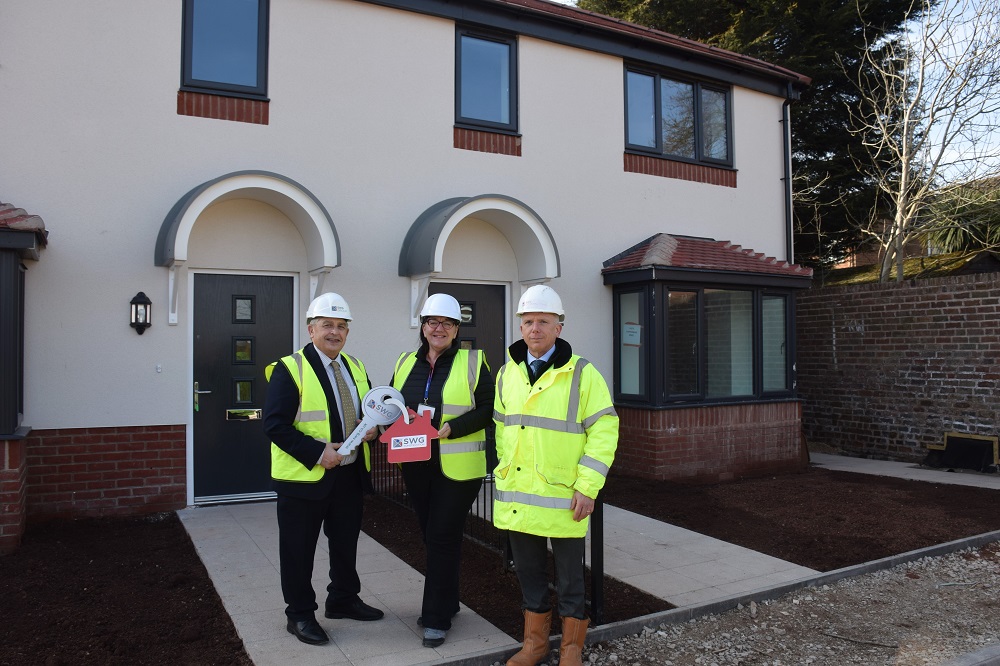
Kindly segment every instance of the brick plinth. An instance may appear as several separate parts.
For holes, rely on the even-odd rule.
[[[24,440],[27,457],[27,514],[33,520],[46,518],[144,514],[180,509],[186,505],[186,434],[185,425],[166,425],[75,429],[35,430]]]
[[[710,483],[751,476],[802,469],[807,463],[800,436],[801,407],[797,401],[757,404],[721,405],[661,410],[652,410],[629,407],[616,407],[620,420],[619,444],[613,469],[624,474],[646,478],[701,483]]]
[[[24,440],[16,439],[0,441],[0,555],[12,552],[18,548],[25,528],[26,516],[27,468],[24,452]]]

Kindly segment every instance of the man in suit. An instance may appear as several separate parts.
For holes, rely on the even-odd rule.
[[[311,582],[316,547],[321,526],[329,542],[330,576],[325,605],[325,617],[368,621],[382,619],[384,612],[364,603],[359,596],[361,586],[356,567],[357,543],[361,527],[364,489],[369,485],[370,457],[367,442],[376,436],[374,427],[365,434],[365,443],[345,457],[337,451],[358,423],[360,400],[371,387],[364,364],[342,352],[349,330],[351,315],[347,302],[337,293],[324,293],[312,301],[306,315],[310,344],[268,366],[266,373],[269,382],[263,417],[265,431],[271,440],[271,482],[277,495],[281,587],[286,605],[287,630],[303,642],[315,645],[327,644],[329,637],[316,620],[316,594]]]

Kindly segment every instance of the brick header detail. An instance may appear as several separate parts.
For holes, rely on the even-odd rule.
[[[708,406],[663,410],[653,410],[616,406],[620,419],[619,444],[612,470],[629,475],[660,480],[673,480],[697,483],[711,483],[752,476],[802,469],[808,462],[800,436],[801,407],[797,401],[774,403]]]
[[[520,136],[514,136],[500,133],[467,129],[454,127],[454,147],[460,149],[504,155],[521,156],[521,146],[522,140]]]
[[[796,294],[798,393],[804,404],[803,430],[808,442],[830,445],[857,456],[918,462],[925,457],[928,444],[943,444],[944,432],[992,436],[999,434],[1000,392],[1000,332],[996,327],[1000,312],[1000,274],[982,274],[890,283],[809,289]]]
[[[685,180],[734,188],[737,186],[737,172],[733,170],[713,167],[648,156],[624,153],[624,171],[629,172]]]
[[[186,505],[186,429],[184,425],[165,425],[75,429],[33,430],[25,440],[28,468],[27,513],[30,519],[143,514],[180,509]]]
[[[267,125],[269,121],[269,102],[264,101],[230,97],[185,91],[178,91],[177,104],[177,115],[234,121],[254,124]]]

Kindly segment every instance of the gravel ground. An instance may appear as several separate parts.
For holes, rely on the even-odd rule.
[[[725,613],[700,617],[681,624],[648,628],[639,634],[590,646],[584,652],[584,664],[621,666],[672,665],[727,666],[843,665],[850,664],[908,666],[939,665],[1000,641],[1000,545],[995,543],[942,556],[927,558],[813,588],[804,588],[770,601],[741,606]]]

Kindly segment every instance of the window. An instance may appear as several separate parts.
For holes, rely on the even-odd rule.
[[[632,292],[622,293],[618,296],[619,332],[618,355],[620,359],[619,388],[621,393],[640,396],[646,396],[648,392],[646,375],[648,342],[645,338],[648,334],[648,328],[646,324],[646,311],[643,306],[645,292]]]
[[[616,366],[615,396],[617,401],[658,405],[701,403],[740,402],[790,396],[792,392],[792,375],[790,346],[793,302],[788,293],[776,293],[773,288],[760,286],[732,287],[667,285],[661,282],[653,282],[637,289],[635,284],[615,286]]]
[[[517,132],[517,81],[516,42],[514,38],[461,29],[457,32],[456,57],[456,124],[513,132]]]
[[[687,81],[655,73],[635,70],[626,70],[626,149],[687,161],[726,166],[732,166],[730,94],[728,89],[713,87],[705,83]]]
[[[182,76],[182,89],[203,92],[260,99],[267,96],[267,48],[269,0],[184,0]]]

